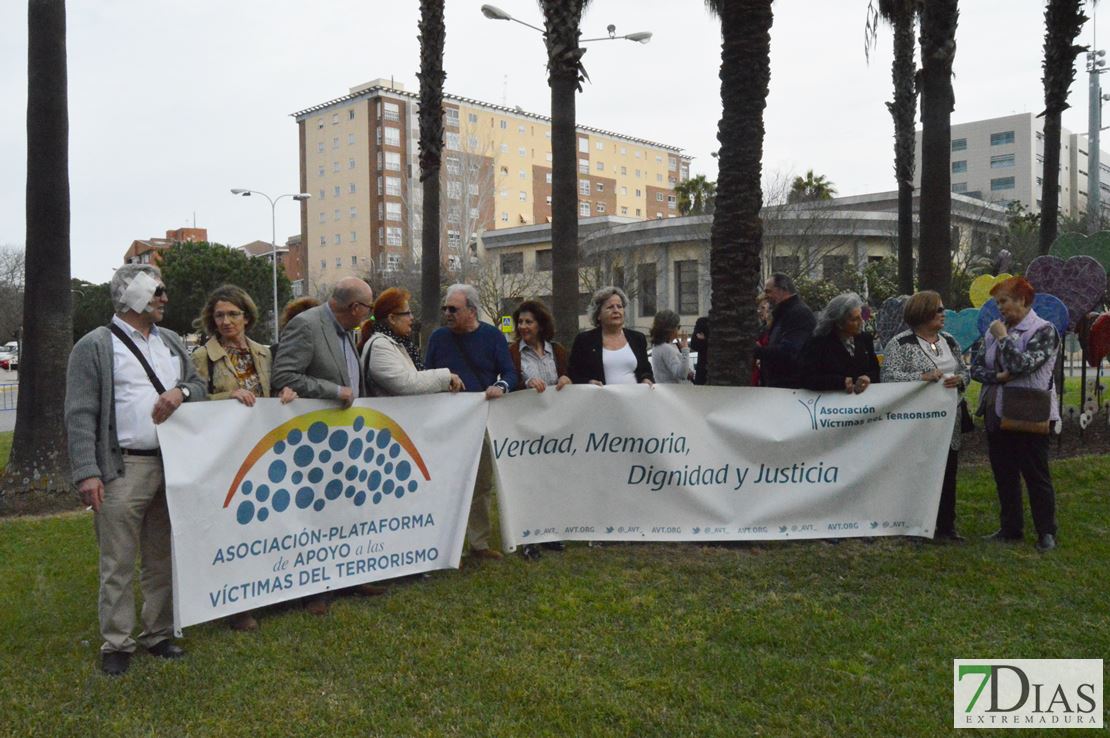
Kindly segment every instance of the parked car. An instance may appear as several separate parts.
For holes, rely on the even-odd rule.
[[[0,354],[0,369],[13,371],[18,370],[18,356],[8,356],[5,358]]]

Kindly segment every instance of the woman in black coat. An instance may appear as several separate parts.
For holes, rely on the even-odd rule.
[[[596,328],[577,334],[570,353],[568,373],[572,381],[577,384],[591,383],[596,385],[615,384],[655,383],[647,351],[647,340],[642,333],[624,328],[624,316],[628,301],[624,291],[612,285],[598,290],[591,301],[591,319]]]
[[[846,293],[833,298],[822,313],[812,336],[802,351],[803,387],[813,390],[838,390],[858,394],[866,390],[869,385],[880,381],[880,367],[876,356],[872,336],[863,332],[862,300],[856,293]]]

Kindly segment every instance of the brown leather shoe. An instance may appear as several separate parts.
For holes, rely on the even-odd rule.
[[[308,597],[304,599],[304,604],[306,611],[313,615],[322,616],[327,614],[329,606],[326,596],[321,594]]]
[[[477,560],[482,560],[499,561],[503,559],[503,555],[501,552],[488,548],[483,549],[471,549],[471,556]]]
[[[376,585],[369,583],[364,583],[351,588],[354,593],[363,596],[378,596],[386,594],[389,591],[387,587]]]
[[[258,621],[255,619],[250,611],[246,611],[232,615],[228,618],[229,626],[232,630],[242,632],[252,632],[258,630],[259,626]]]

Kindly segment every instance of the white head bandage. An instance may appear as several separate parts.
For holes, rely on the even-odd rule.
[[[139,272],[130,282],[123,294],[122,301],[126,307],[138,313],[148,312],[150,302],[159,286],[157,281],[147,273]]]

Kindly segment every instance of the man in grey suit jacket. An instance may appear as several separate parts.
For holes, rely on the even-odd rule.
[[[160,658],[180,658],[185,652],[172,641],[173,624],[170,527],[161,454],[155,426],[170,417],[184,401],[206,399],[206,390],[178,334],[157,327],[168,300],[159,270],[151,265],[127,264],[115,271],[110,288],[115,314],[110,327],[98,327],[77,341],[68,362],[65,413],[72,477],[85,504],[93,508],[99,551],[99,622],[103,640],[101,670],[114,677],[126,671],[137,644]],[[136,639],[132,637],[135,620],[133,582],[136,558],[141,555],[142,631]],[[158,381],[154,381],[127,343],[135,347]]]
[[[274,359],[271,382],[274,387],[290,387],[302,398],[339,400],[346,408],[357,398],[365,394],[357,352],[350,333],[372,313],[373,293],[369,285],[361,279],[350,277],[338,281],[327,303],[304,311],[290,320],[281,334],[279,349]],[[306,609],[313,614],[322,615],[328,611],[328,601],[325,595],[316,595],[305,599]],[[368,596],[384,594],[386,588],[363,583],[352,588],[356,593]]]
[[[291,387],[301,398],[324,399],[339,399],[345,408],[364,393],[357,352],[350,333],[372,313],[373,293],[369,285],[361,279],[349,277],[339,280],[326,304],[309,309],[294,317],[282,332],[279,350],[274,360],[271,380],[274,387]]]

